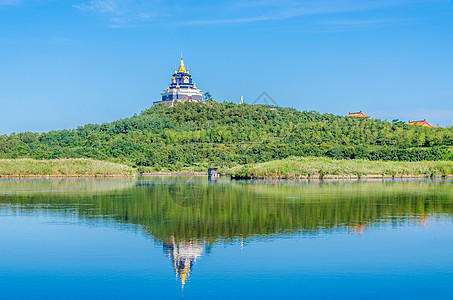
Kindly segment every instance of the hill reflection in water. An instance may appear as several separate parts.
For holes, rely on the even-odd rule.
[[[207,177],[144,177],[133,179],[74,180],[0,180],[0,207],[19,213],[47,212],[68,215],[95,222],[100,221],[127,227],[132,225],[162,244],[164,252],[171,260],[176,274],[184,285],[195,263],[214,243],[231,241],[289,236],[296,234],[313,236],[334,231],[346,231],[352,234],[366,234],[367,228],[372,227],[406,224],[424,225],[435,217],[451,218],[453,210],[453,184],[450,180],[342,182],[300,182],[232,181],[222,177],[216,182],[209,182]]]

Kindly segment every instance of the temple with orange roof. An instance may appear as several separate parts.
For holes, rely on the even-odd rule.
[[[352,117],[365,118],[369,118],[371,117],[364,114],[363,113],[362,111],[358,112],[354,112],[354,113],[349,112],[349,114],[345,117]]]
[[[424,120],[420,121],[410,121],[409,120],[408,125],[413,125],[420,126],[424,127],[437,128],[437,127],[430,125],[426,120],[425,118]]]

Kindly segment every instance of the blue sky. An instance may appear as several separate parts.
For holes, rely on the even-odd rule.
[[[434,125],[453,126],[453,2],[449,0],[272,0],[240,1],[106,0],[0,0],[0,134],[25,131],[43,131],[72,128],[88,123],[100,123],[131,116],[151,106],[167,86],[182,49],[186,63],[198,87],[211,93],[217,101],[239,101],[241,95],[250,104],[265,90],[279,105],[342,115],[360,110],[376,118],[410,120],[427,118]]]

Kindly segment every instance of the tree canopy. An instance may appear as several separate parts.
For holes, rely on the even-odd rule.
[[[240,164],[260,162],[296,156],[324,156],[340,159],[362,158],[372,160],[412,161],[431,160],[452,160],[453,128],[428,128],[410,125],[397,120],[390,122],[374,119],[365,119],[336,116],[332,114],[321,114],[314,111],[299,111],[295,109],[261,105],[234,104],[230,102],[218,103],[211,100],[203,103],[179,103],[173,107],[155,106],[133,117],[103,124],[90,124],[69,130],[50,131],[41,134],[28,132],[0,136],[0,158],[29,158],[42,159],[65,158],[91,158],[124,163],[146,169],[175,171],[190,167],[202,170],[207,166],[232,166]]]

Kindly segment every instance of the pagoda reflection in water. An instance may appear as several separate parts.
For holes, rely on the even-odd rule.
[[[204,247],[203,243],[196,241],[180,241],[176,242],[174,236],[171,236],[168,242],[163,242],[163,247],[165,252],[172,261],[173,263],[173,267],[177,276],[179,276],[181,283],[182,290],[183,289],[186,281],[189,277],[193,267],[196,262],[202,255],[204,251]]]

